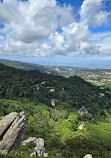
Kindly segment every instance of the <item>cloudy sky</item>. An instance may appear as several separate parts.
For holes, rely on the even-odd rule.
[[[100,67],[104,68],[109,66],[111,68],[111,19],[111,0],[0,0],[0,58],[3,58],[15,60],[35,63],[49,65],[64,65],[90,67]]]

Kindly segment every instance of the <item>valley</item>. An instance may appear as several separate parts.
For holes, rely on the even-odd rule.
[[[45,143],[46,150],[44,151],[48,158],[83,158],[85,155],[90,154],[95,158],[101,157],[102,158],[106,158],[111,157],[111,142],[110,138],[111,134],[111,95],[110,88],[103,87],[92,84],[77,76],[71,76],[67,78],[49,73],[44,73],[38,70],[28,70],[18,69],[1,64],[0,65],[0,120],[2,121],[3,117],[12,112],[16,112],[19,117],[21,116],[21,111],[23,111],[27,118],[26,126],[25,130],[24,141],[31,137],[34,139],[38,140],[42,139]],[[35,144],[33,142],[29,142],[24,146],[21,144],[17,150],[7,154],[8,155],[0,155],[1,158],[15,158],[13,157],[22,158],[27,158],[31,156],[34,151]],[[39,156],[35,154],[34,158],[39,158]],[[57,72],[59,70],[56,68]]]

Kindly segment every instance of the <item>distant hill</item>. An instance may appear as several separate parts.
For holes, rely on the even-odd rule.
[[[8,66],[20,69],[28,71],[31,70],[37,70],[35,69],[42,71],[43,72],[50,73],[58,75],[62,75],[62,74],[58,72],[58,70],[56,66],[45,66],[37,64],[29,63],[22,62],[16,61],[7,60],[3,59],[0,59],[0,63]]]
[[[3,99],[11,99],[26,98],[32,101],[44,103],[50,106],[51,101],[52,99],[56,100],[57,103],[62,102],[66,102],[73,105],[78,106],[80,107],[86,103],[87,103],[87,107],[95,106],[92,104],[94,99],[96,98],[96,102],[98,101],[99,103],[100,99],[100,93],[106,92],[106,90],[100,90],[100,88],[92,85],[81,78],[77,76],[66,78],[65,77],[51,74],[44,73],[38,70],[33,70],[27,71],[10,67],[2,64],[0,64],[0,98]],[[98,103],[98,107],[102,105]]]
[[[48,70],[44,67],[46,66],[43,66],[36,64],[21,62],[17,61],[13,61],[2,59],[0,59],[0,63],[1,63],[8,66],[20,69],[27,70],[34,70],[36,69],[44,71],[46,70],[44,69]]]
[[[91,91],[92,94],[92,85],[88,83],[82,79],[76,76],[68,78],[64,78],[64,77],[51,74],[44,73],[38,70],[33,70],[27,71],[10,67],[2,64],[0,64],[0,82],[1,80],[0,89],[0,98],[3,99],[16,99],[24,97],[32,101],[33,100],[35,100],[37,102],[47,103],[47,105],[50,105],[50,100],[54,98],[55,98],[60,101],[64,101],[66,100],[70,102],[71,100],[71,95],[73,99],[74,94],[78,93],[79,96],[79,91],[85,91],[87,86],[87,96]],[[51,92],[50,89],[54,89],[54,93]],[[75,89],[75,92],[72,93],[72,89]],[[78,86],[82,85],[81,86],[81,87]],[[88,92],[89,89],[90,92]],[[69,95],[70,92],[71,94]]]
[[[31,70],[39,70],[46,73],[51,74],[53,74],[66,77],[67,78],[71,76],[74,76],[75,75],[80,77],[86,80],[87,81],[99,86],[106,86],[111,88],[111,69],[99,69],[85,68],[81,68],[65,66],[45,66],[37,64],[21,62],[17,61],[12,61],[8,60],[0,59],[0,63],[1,63],[8,66],[24,70],[28,71]]]

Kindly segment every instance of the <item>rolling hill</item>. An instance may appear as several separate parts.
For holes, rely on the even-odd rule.
[[[45,66],[31,63],[27,63],[15,61],[6,60],[2,59],[0,59],[0,63],[4,64],[8,66],[24,70],[28,71],[31,70],[36,70],[36,69],[49,74],[53,74],[63,76],[67,78],[71,76],[74,76],[75,75],[80,77],[84,79],[84,80],[89,82],[95,85],[108,87],[111,88],[111,69],[98,69],[84,68],[80,68],[64,66]]]
[[[106,158],[111,156],[111,138],[110,140],[111,132],[111,93],[109,88],[102,89],[87,82],[83,79],[77,76],[74,76],[67,78],[57,75],[44,73],[38,70],[30,70],[28,71],[10,67],[2,64],[0,64],[0,120],[6,115],[13,111],[18,113],[18,116],[20,116],[19,112],[24,111],[27,118],[27,122],[25,136],[24,140],[30,137],[43,138],[45,141],[46,152],[49,154],[48,158],[83,158],[88,152],[95,158],[101,157],[102,158]],[[15,157],[28,158],[33,151],[34,153],[34,146],[35,147],[33,143],[29,143],[25,146],[20,146],[17,151],[13,151],[8,155],[0,155],[1,158],[13,158]],[[81,127],[84,123],[84,125],[81,129]],[[36,156],[38,158],[37,154]]]

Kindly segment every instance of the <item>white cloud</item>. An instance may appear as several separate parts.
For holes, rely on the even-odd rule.
[[[108,22],[108,16],[111,14],[106,11],[100,11],[95,17],[95,22],[96,20],[95,25],[97,26],[101,26],[103,24],[107,24]]]
[[[80,14],[82,23],[83,22],[89,26],[95,26],[93,27],[100,26],[103,24],[106,24],[108,21],[108,16],[111,14],[108,12],[103,10],[104,7],[103,2],[104,1],[106,0],[85,0],[82,5],[81,7]]]
[[[72,9],[70,6],[66,7],[65,6],[62,8],[56,5],[56,1],[54,0],[42,0],[42,3],[41,0],[30,0],[27,2],[22,2],[15,0],[5,0],[4,3],[1,3],[0,10],[0,21],[4,24],[5,24],[6,29],[10,32],[7,33],[11,36],[10,37],[16,39],[14,40],[19,40],[28,43],[30,43],[34,41],[41,40],[49,35],[51,34],[49,33],[55,32],[56,29],[58,25],[58,16],[62,17],[61,18],[60,21],[64,21],[63,25],[66,25],[73,21],[73,17],[71,13]],[[68,19],[67,17],[68,15]]]
[[[2,35],[0,35],[0,40],[4,40],[4,36]]]
[[[73,52],[74,54],[93,55],[97,54],[101,56],[106,55],[111,55],[111,33],[102,33],[98,34],[90,32],[89,27],[91,26],[93,27],[100,26],[103,24],[107,24],[109,19],[110,13],[104,9],[103,0],[84,0],[84,1],[80,9],[80,20],[75,21],[71,6],[64,6],[62,7],[57,4],[55,0],[40,0],[31,0],[23,2],[15,0],[4,0],[4,2],[0,4],[0,21],[5,25],[5,29],[0,29],[0,33],[1,32],[6,34],[6,39],[0,43],[0,54],[21,55],[44,56],[49,56],[57,54],[64,55]],[[63,32],[61,34],[56,31],[57,27],[62,27]],[[1,35],[0,38],[1,41]]]

